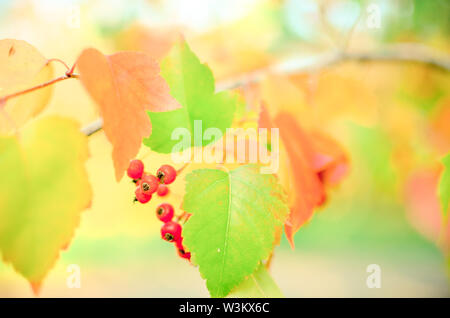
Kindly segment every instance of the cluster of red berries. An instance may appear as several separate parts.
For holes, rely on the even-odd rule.
[[[156,176],[144,172],[144,165],[142,161],[136,159],[131,161],[127,170],[128,176],[136,183],[135,196],[135,201],[139,201],[141,203],[148,203],[152,197],[152,194],[156,192],[160,196],[164,196],[168,194],[169,190],[167,186],[175,180],[177,173],[173,167],[169,165],[162,165],[157,171]]]
[[[167,185],[175,181],[177,172],[171,165],[162,165],[157,171],[156,176],[144,172],[144,165],[142,161],[137,159],[131,161],[127,170],[128,176],[136,183],[135,196],[135,201],[138,201],[143,204],[149,202],[155,192],[160,196],[166,196],[169,190]],[[172,220],[174,217],[174,209],[172,205],[168,203],[162,203],[157,207],[156,212],[158,219],[165,223],[161,228],[161,235],[164,240],[175,243],[178,255],[182,258],[190,260],[191,254],[187,252],[182,244],[183,239],[181,234],[182,230],[182,226],[177,222]],[[184,214],[177,219],[180,220]]]
[[[166,241],[175,243],[178,255],[182,258],[190,260],[191,256],[191,252],[186,252],[184,247],[182,244],[183,239],[182,235],[182,226],[178,222],[172,221],[174,215],[174,211],[173,206],[167,203],[162,203],[157,207],[156,212],[158,219],[164,223],[161,229],[161,237]]]

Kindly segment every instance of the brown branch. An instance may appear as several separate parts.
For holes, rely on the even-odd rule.
[[[287,75],[302,72],[310,72],[339,64],[347,61],[364,62],[390,61],[391,62],[413,62],[428,65],[447,72],[450,71],[450,55],[438,56],[427,48],[413,44],[405,45],[388,48],[374,52],[351,52],[345,53],[341,51],[329,52],[310,57],[302,57],[290,59],[263,69],[252,72],[227,81],[218,83],[217,87],[218,91],[236,88],[260,81],[268,74],[274,74]]]
[[[372,61],[407,62],[413,62],[428,65],[446,72],[450,71],[450,58],[447,54],[439,56],[429,48],[416,44],[402,44],[374,52],[341,52],[343,51],[330,52],[311,57],[303,57],[291,59],[268,67],[245,74],[235,78],[217,83],[216,91],[219,91],[237,88],[252,83],[259,82],[269,73],[287,75],[302,72],[308,72],[332,66],[347,61],[365,62]],[[89,136],[102,129],[103,123],[101,119],[98,119],[83,128],[82,131]]]
[[[90,123],[82,128],[81,131],[83,133],[87,136],[90,136],[102,129],[103,125],[103,121],[102,118],[100,118]]]
[[[396,48],[377,52],[359,53],[348,53],[341,51],[322,54],[317,56],[292,59],[258,70],[245,74],[233,79],[217,83],[217,91],[232,89],[262,80],[269,73],[282,74],[286,75],[301,72],[306,72],[323,68],[347,61],[357,61],[361,62],[370,61],[391,61],[395,62],[402,61],[413,62],[425,64],[435,67],[444,71],[450,71],[450,59],[448,55],[441,57],[431,54],[430,49],[416,44],[410,45],[403,45]],[[64,75],[36,86],[6,96],[0,97],[0,107],[4,106],[7,100],[41,89],[61,81],[73,78],[79,78],[78,74],[74,74],[75,64],[69,70],[65,63],[58,59],[51,59],[47,62],[57,61],[63,63],[68,70]],[[102,129],[104,121],[100,118],[80,129],[84,134],[89,136]]]

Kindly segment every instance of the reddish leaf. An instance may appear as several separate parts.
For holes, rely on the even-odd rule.
[[[141,145],[143,138],[149,136],[151,132],[151,124],[146,111],[167,111],[181,107],[170,95],[168,85],[159,74],[160,70],[158,64],[150,57],[144,53],[132,52],[121,52],[107,57],[95,49],[85,49],[78,59],[77,64],[80,74],[80,79],[89,93],[99,106],[104,123],[104,132],[114,147],[112,155],[114,163],[116,178],[119,181],[128,165],[129,161],[136,156]]]
[[[292,247],[294,247],[293,236],[298,229],[308,221],[313,214],[315,208],[323,204],[326,198],[325,186],[329,186],[336,185],[348,171],[348,157],[340,145],[332,138],[318,131],[312,132],[306,132],[302,129],[293,116],[286,112],[280,112],[275,118],[273,123],[266,106],[262,105],[258,123],[258,126],[262,128],[269,128],[278,127],[281,139],[286,150],[289,180],[287,186],[290,190],[290,214],[285,225],[285,233]]]
[[[440,170],[425,170],[414,173],[407,181],[405,191],[407,217],[415,228],[425,237],[432,241],[440,243],[441,247],[446,253],[450,253],[450,221],[445,226],[443,223],[444,219],[442,214],[436,189],[438,185]]]
[[[285,226],[285,233],[292,247],[294,247],[293,236],[298,229],[311,218],[315,207],[321,204],[325,198],[325,192],[324,187],[313,167],[313,163],[315,158],[314,148],[308,136],[297,123],[293,117],[289,114],[282,112],[275,117],[274,122],[275,126],[279,128],[281,138],[286,148],[289,159],[291,180],[295,190],[293,193],[294,199],[290,207],[291,211]]]

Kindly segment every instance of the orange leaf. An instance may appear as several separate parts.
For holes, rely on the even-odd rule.
[[[337,184],[348,171],[348,157],[341,146],[333,139],[321,132],[316,131],[307,133],[302,129],[293,116],[286,112],[279,112],[273,123],[266,106],[262,105],[258,123],[258,127],[265,128],[278,127],[285,151],[280,152],[280,162],[284,160],[288,167],[287,172],[288,178],[286,187],[290,196],[290,207],[291,211],[285,225],[285,233],[292,247],[294,247],[293,234],[310,219],[316,207],[324,203],[326,197],[325,186],[331,186]]]
[[[407,180],[405,188],[406,215],[413,226],[424,236],[430,240],[439,243],[442,249],[446,254],[450,253],[450,222],[444,223],[445,221],[442,214],[438,196],[436,190],[438,186],[439,177],[440,173],[439,169],[429,169],[418,171],[412,174]]]
[[[258,123],[258,127],[262,128],[266,128],[268,129],[273,128],[273,124],[268,110],[265,104],[266,103],[261,103],[260,113],[259,116]]]
[[[113,151],[112,155],[115,169],[116,179],[120,180],[131,159],[135,157],[140,147],[143,138],[149,136],[151,132],[151,124],[146,111],[167,111],[181,107],[170,95],[168,85],[159,74],[160,70],[158,64],[150,57],[144,53],[132,52],[122,52],[107,56],[94,49],[85,49],[78,59],[77,64],[80,74],[80,79],[91,96],[99,106],[104,123],[103,130],[113,146]]]
[[[437,149],[440,155],[443,155],[450,151],[450,124],[449,126],[450,119],[450,97],[444,97],[438,104],[432,116],[431,121],[431,127],[430,138],[432,143]]]
[[[325,198],[325,192],[324,187],[313,167],[315,153],[314,148],[308,136],[297,123],[293,117],[287,113],[281,112],[276,117],[274,121],[275,126],[279,128],[280,135],[286,149],[289,158],[290,170],[290,175],[294,190],[293,194],[294,198],[290,207],[291,212],[285,225],[285,233],[292,247],[294,247],[293,236],[298,229],[311,218],[315,207],[321,204]]]

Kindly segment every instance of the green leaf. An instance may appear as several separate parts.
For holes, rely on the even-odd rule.
[[[285,195],[275,176],[259,173],[259,166],[253,165],[245,165],[228,172],[220,170],[208,169],[196,170],[186,176],[186,191],[183,204],[183,210],[192,214],[185,226],[183,232],[185,246],[192,254],[192,260],[194,264],[198,264],[201,275],[206,279],[206,283],[212,297],[224,297],[247,276],[255,271],[260,261],[266,259],[272,250],[275,237],[276,227],[282,225],[288,213]]]
[[[440,178],[438,189],[438,194],[440,198],[441,204],[442,212],[445,218],[448,216],[448,213],[450,201],[450,153],[449,153],[441,160],[444,166],[444,169]]]
[[[22,130],[20,137],[0,137],[0,249],[4,261],[12,264],[14,268],[28,280],[36,291],[49,270],[57,260],[61,249],[68,246],[80,221],[80,214],[91,202],[91,190],[84,165],[88,157],[87,138],[79,131],[79,125],[70,120],[54,117],[47,117],[33,122]]]
[[[273,279],[268,272],[263,264],[260,264],[256,271],[252,274],[245,278],[243,282],[235,288],[232,291],[226,298],[280,298],[284,297],[279,288],[276,284]]]
[[[201,120],[203,133],[207,128],[219,128],[223,134],[231,125],[235,111],[241,101],[236,94],[226,91],[214,94],[215,86],[212,72],[205,64],[201,64],[198,58],[190,49],[186,42],[177,42],[161,63],[161,74],[170,87],[170,94],[183,106],[176,110],[165,112],[148,112],[152,125],[152,135],[148,138],[144,139],[144,143],[154,151],[161,153],[170,153],[177,150],[172,149],[180,141],[171,139],[172,132],[177,128],[186,128],[191,134],[191,146],[206,146],[214,140],[202,140],[202,135],[198,136],[198,141],[194,141],[194,120]]]

